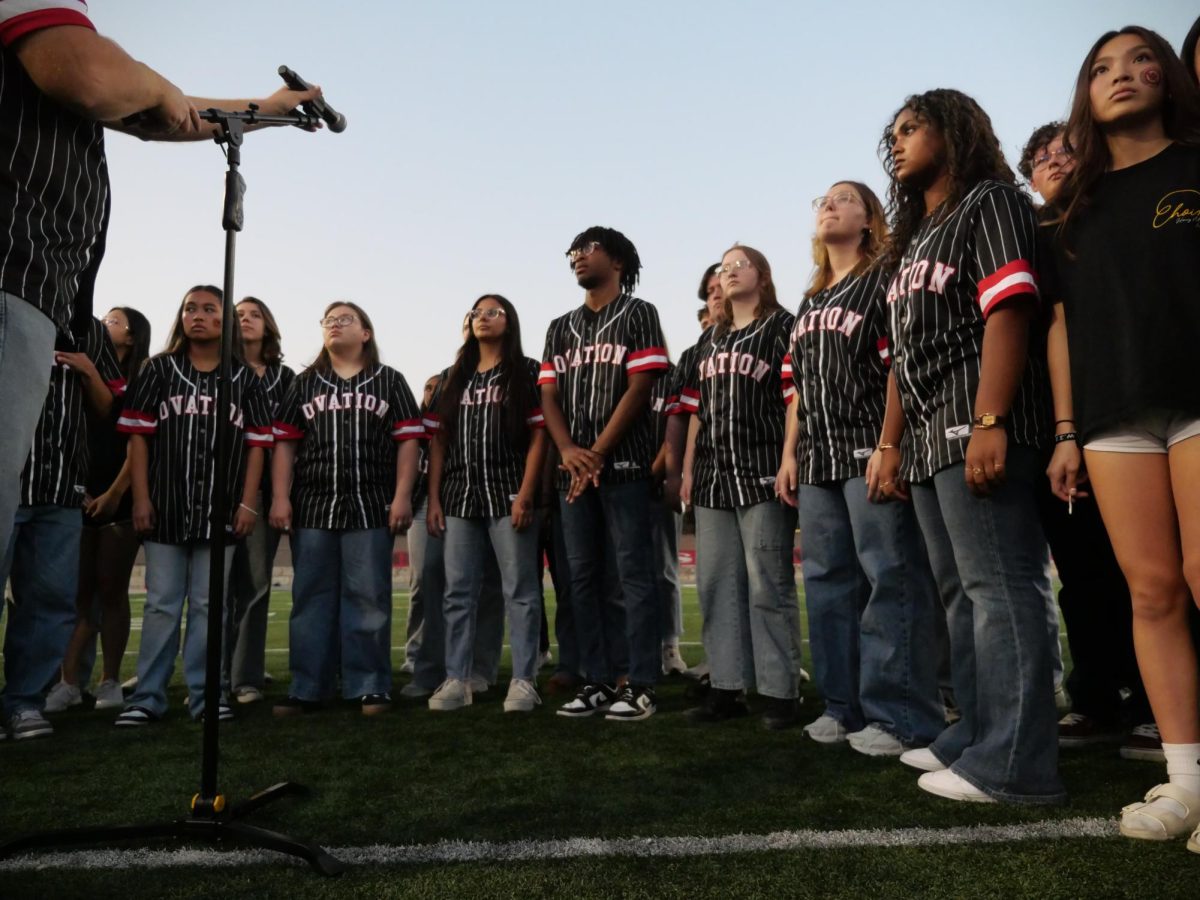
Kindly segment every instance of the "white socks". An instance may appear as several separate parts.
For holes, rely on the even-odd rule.
[[[1186,744],[1170,744],[1164,742],[1162,746],[1166,758],[1168,781],[1200,797],[1200,743]]]

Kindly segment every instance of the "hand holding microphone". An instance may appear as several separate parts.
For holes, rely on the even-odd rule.
[[[300,103],[303,110],[310,115],[314,115],[322,119],[333,133],[340,133],[345,130],[347,122],[345,116],[339,113],[326,103],[319,90],[314,97]],[[282,77],[290,90],[300,92],[312,92],[314,88],[296,73],[285,65],[281,65],[278,70],[278,74]]]

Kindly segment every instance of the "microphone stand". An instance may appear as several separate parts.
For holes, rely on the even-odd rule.
[[[221,126],[215,142],[224,146],[227,163],[223,217],[225,245],[221,354],[215,402],[217,413],[213,500],[211,519],[209,599],[200,791],[193,796],[187,817],[165,822],[66,829],[21,835],[0,845],[0,860],[24,850],[138,839],[173,839],[181,842],[202,841],[218,844],[230,842],[273,850],[302,858],[321,875],[336,876],[345,871],[346,865],[316,845],[239,821],[242,817],[284,796],[307,793],[305,787],[284,781],[263,789],[240,804],[229,806],[217,783],[219,756],[218,709],[221,695],[222,643],[224,635],[225,561],[229,515],[227,474],[233,436],[228,412],[231,392],[234,309],[233,299],[236,233],[242,230],[245,183],[239,171],[244,130],[247,124],[291,125],[312,130],[320,120],[314,115],[295,113],[281,116],[261,115],[253,103],[246,112],[230,112],[210,108],[200,113],[200,119]]]

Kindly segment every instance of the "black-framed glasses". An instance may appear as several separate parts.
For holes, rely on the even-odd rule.
[[[357,321],[357,317],[351,314],[344,314],[337,316],[328,316],[318,321],[323,329],[329,329],[335,327],[347,327],[353,324]]]
[[[601,247],[600,243],[596,241],[591,241],[579,247],[566,251],[565,255],[571,266],[581,258],[589,256]]]
[[[473,309],[469,311],[468,316],[471,320],[477,320],[481,318],[488,320],[493,320],[501,316],[506,316],[506,312],[503,308],[497,307],[483,309]]]

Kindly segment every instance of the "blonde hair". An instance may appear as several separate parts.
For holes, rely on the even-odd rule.
[[[754,318],[758,319],[782,307],[777,298],[776,288],[771,272],[770,264],[761,252],[749,246],[736,243],[722,254],[721,258],[736,250],[742,252],[759,275],[759,300],[754,312]],[[732,302],[727,294],[722,301],[723,318],[717,330],[717,334],[723,334],[730,330],[733,320]]]
[[[859,246],[860,260],[849,273],[852,278],[860,275],[869,268],[883,252],[889,235],[885,210],[880,200],[866,184],[854,181],[836,181],[833,186],[846,185],[854,188],[865,208],[867,216],[867,225],[863,232]],[[825,243],[815,233],[812,240],[812,257],[816,269],[809,287],[804,294],[808,299],[829,287],[833,280],[833,273]]]

